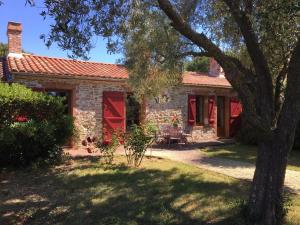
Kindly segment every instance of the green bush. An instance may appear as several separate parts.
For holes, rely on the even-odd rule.
[[[52,97],[42,93],[35,92],[19,84],[13,84],[11,85],[0,83],[0,166],[10,166],[21,167],[31,165],[32,163],[41,164],[53,164],[59,161],[63,155],[62,147],[74,132],[73,118],[64,114],[63,98]]]
[[[100,151],[102,154],[102,158],[104,159],[104,163],[107,165],[112,165],[114,158],[115,153],[117,149],[120,145],[119,137],[113,133],[111,141],[108,143],[103,143],[102,139],[97,142],[97,146]]]
[[[238,132],[236,136],[236,139],[240,142],[244,144],[251,145],[257,145],[260,139],[259,132],[258,132],[249,124],[243,120],[242,121],[241,129]]]
[[[242,119],[242,124],[241,128],[236,137],[236,139],[240,142],[244,144],[251,145],[256,145],[261,141],[260,137],[261,139],[260,133],[254,128],[245,120]],[[296,130],[294,142],[293,151],[300,151],[300,122]]]
[[[151,145],[155,138],[155,133],[158,129],[151,123],[147,123],[140,125],[136,125],[134,124],[131,128],[129,133],[125,135],[124,142],[125,153],[127,158],[128,165],[134,166],[136,167],[140,166],[146,152],[147,148]]]

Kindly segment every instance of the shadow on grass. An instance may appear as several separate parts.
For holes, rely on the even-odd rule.
[[[232,145],[228,145],[209,147],[205,149],[201,150],[208,154],[209,157],[216,157],[229,159],[243,162],[247,162],[253,164],[254,166],[255,162],[257,153],[257,146],[240,144],[241,143],[239,143]],[[300,171],[300,150],[296,149],[293,149],[290,153],[288,160],[288,164],[290,167],[289,169]]]
[[[104,170],[97,160],[89,158],[82,158],[77,160],[75,165],[70,165],[66,168],[58,168],[50,170],[38,170],[30,172],[12,172],[1,176],[0,185],[0,224],[58,224],[87,225],[91,224],[116,225],[137,225],[172,224],[177,225],[198,224],[230,225],[235,220],[229,217],[234,213],[234,208],[230,203],[243,196],[245,188],[241,182],[230,182],[202,173],[186,173],[176,167],[170,167],[166,169],[147,168],[139,169],[128,168],[123,165]]]

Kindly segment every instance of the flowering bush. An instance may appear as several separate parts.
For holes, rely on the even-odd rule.
[[[113,162],[115,153],[117,149],[120,145],[120,142],[119,137],[118,137],[114,134],[113,133],[111,141],[108,143],[104,143],[101,141],[97,142],[97,146],[102,154],[102,156],[106,165],[111,165]]]
[[[178,126],[180,122],[178,117],[176,114],[172,116],[174,117],[171,118],[171,122],[174,127],[178,127]]]
[[[82,141],[82,145],[85,147],[87,152],[89,153],[93,153],[97,151],[97,149],[96,145],[97,141],[96,137],[92,137],[88,136],[87,138]]]

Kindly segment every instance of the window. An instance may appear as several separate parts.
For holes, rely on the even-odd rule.
[[[204,123],[204,108],[203,110],[204,106],[204,100],[203,96],[196,96],[196,124],[199,125],[203,125]]]
[[[46,93],[51,96],[58,97],[63,97],[64,99],[63,104],[64,102],[65,108],[65,114],[70,114],[71,112],[71,107],[70,109],[71,103],[71,96],[69,91],[65,91],[47,90]]]

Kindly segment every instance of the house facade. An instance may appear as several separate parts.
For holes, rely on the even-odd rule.
[[[22,24],[9,21],[7,29],[8,43],[8,55],[0,61],[0,74],[2,81],[20,83],[37,91],[43,91],[55,96],[66,96],[66,112],[74,116],[77,129],[81,140],[89,136],[103,137],[103,139],[109,139],[111,134],[108,130],[120,129],[124,131],[133,123],[138,123],[143,120],[153,121],[159,128],[172,124],[172,119],[176,118],[178,125],[187,133],[191,134],[193,141],[201,141],[205,139],[226,138],[234,136],[238,129],[240,121],[241,106],[234,91],[229,83],[225,78],[222,69],[214,59],[210,59],[210,69],[209,73],[184,72],[181,84],[167,91],[155,99],[145,99],[142,104],[137,104],[130,93],[130,88],[127,83],[128,73],[125,67],[121,65],[113,64],[66,59],[22,53]]]

